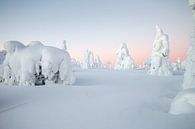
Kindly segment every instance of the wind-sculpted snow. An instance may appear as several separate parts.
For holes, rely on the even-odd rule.
[[[61,82],[64,84],[73,84],[75,80],[74,76],[71,69],[70,57],[67,51],[64,51],[60,49],[43,45],[42,43],[38,41],[34,41],[29,44],[30,45],[25,46],[21,43],[16,41],[9,41],[4,44],[7,54],[5,60],[3,64],[3,75],[4,83],[8,83],[10,85],[35,85],[38,80],[40,76],[44,77],[45,81],[51,81],[55,83],[57,82]]]
[[[178,114],[195,113],[195,89],[193,88],[185,90],[184,90],[179,93],[178,94],[174,99],[171,105],[170,112],[172,114]]]

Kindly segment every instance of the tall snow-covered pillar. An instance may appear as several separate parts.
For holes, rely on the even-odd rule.
[[[149,72],[149,74],[154,75],[170,75],[171,73],[169,69],[169,64],[168,60],[169,54],[169,39],[167,34],[164,34],[164,33],[161,28],[157,25],[156,26],[156,35],[153,45],[153,49],[151,57],[151,64]]]
[[[186,63],[184,64],[186,64],[185,68],[186,70],[184,75],[183,88],[184,89],[193,88],[194,86],[195,89],[195,86],[193,84],[193,83],[195,79],[195,24],[194,24],[192,33],[191,34],[191,38],[187,55]],[[189,0],[189,6],[191,7],[194,20],[195,22],[195,0]]]
[[[171,104],[171,106],[169,112],[169,113],[174,114],[178,114],[195,113],[195,85],[194,87],[193,82],[195,79],[195,25],[194,25],[192,34],[191,35],[191,39],[187,57],[185,69],[186,69],[184,76],[183,89],[182,91],[178,93]],[[189,0],[189,4],[192,10],[194,21],[195,19],[195,0]]]

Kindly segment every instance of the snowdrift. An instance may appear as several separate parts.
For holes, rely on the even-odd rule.
[[[178,94],[174,99],[171,105],[170,111],[168,111],[172,114],[182,114],[191,113],[195,113],[195,90],[193,87],[192,89],[184,90],[179,93]]]

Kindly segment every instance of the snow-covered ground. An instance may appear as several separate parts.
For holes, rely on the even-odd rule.
[[[123,71],[105,70],[78,70],[77,68],[76,75],[77,80],[74,86],[67,86],[57,85],[29,87],[21,86],[6,86],[1,83],[0,92],[0,129],[195,129],[195,114],[172,115],[168,113],[171,102],[175,96],[181,89],[183,79],[183,75],[169,76],[164,77],[160,76],[153,76],[147,75],[145,71],[141,70],[136,70],[127,72]]]

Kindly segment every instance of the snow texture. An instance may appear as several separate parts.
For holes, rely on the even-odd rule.
[[[0,128],[3,129],[194,129],[195,125],[195,114],[191,113],[192,114],[173,115],[168,113],[171,101],[180,89],[182,84],[183,75],[163,77],[147,75],[143,70],[132,70],[132,72],[109,70],[100,69],[96,70],[97,69],[81,70],[75,73],[77,80],[74,86],[68,87],[57,84],[35,87],[12,87],[1,85],[0,96]]]
[[[169,44],[168,35],[164,34],[161,28],[157,25],[156,26],[156,35],[153,45],[153,49],[151,57],[151,64],[149,72],[149,74],[154,75],[160,75],[164,76],[171,75],[170,66],[168,65],[170,65],[168,61],[169,51]]]
[[[3,64],[4,60],[5,60],[6,52],[7,51],[4,50],[0,51],[0,64]]]
[[[115,67],[116,70],[130,70],[134,68],[134,62],[129,53],[129,51],[127,47],[127,44],[125,43],[123,43],[121,47],[116,51],[117,61]]]
[[[172,114],[191,114],[195,113],[195,89],[193,81],[194,83],[195,65],[195,28],[194,26],[194,30],[191,37],[190,47],[189,47],[187,59],[185,61],[185,71],[186,69],[184,76],[183,87],[183,91],[180,92],[174,99],[171,105],[170,110],[169,112]],[[193,14],[194,18],[195,16],[195,0],[189,0],[189,3],[191,7]]]
[[[57,48],[46,46],[44,46],[41,42],[37,41],[32,41],[29,45],[25,46],[21,43],[17,41],[9,41],[4,43],[5,51],[6,49],[7,53],[5,60],[3,64],[3,74],[4,82],[10,85],[35,85],[37,80],[37,77],[40,76],[44,77],[47,81],[60,82],[60,81],[64,84],[73,84],[75,80],[74,76],[71,70],[70,56],[69,56],[68,52],[62,50]]]
[[[187,55],[187,58],[185,62],[185,71],[186,69],[184,76],[183,89],[194,88],[195,88],[195,86],[193,84],[195,76],[194,77],[195,71],[195,25],[194,25],[192,34],[191,35],[191,39]],[[189,0],[189,3],[192,9],[192,11],[194,19],[195,21],[195,0]]]
[[[195,113],[195,89],[191,88],[191,89],[184,90],[179,93],[178,94],[174,99],[171,105],[170,111],[168,111],[172,114],[176,114],[174,115],[180,114],[184,114]]]

